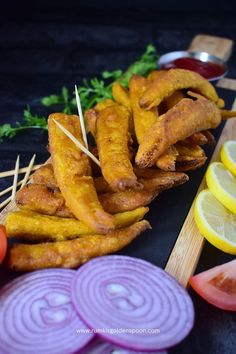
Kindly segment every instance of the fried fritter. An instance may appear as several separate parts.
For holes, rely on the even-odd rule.
[[[180,90],[176,90],[173,94],[166,98],[165,102],[166,104],[167,110],[171,109],[173,107],[184,98],[187,96]]]
[[[123,87],[117,80],[112,86],[112,95],[115,101],[119,104],[124,106],[129,110],[131,110],[131,106],[130,101],[129,94],[128,90]]]
[[[49,116],[48,124],[50,149],[52,158],[54,174],[58,185],[62,194],[66,201],[66,204],[75,216],[98,233],[106,233],[114,228],[114,224],[113,217],[104,211],[99,201],[91,174],[91,168],[89,159],[57,126],[53,120],[54,119],[62,125],[83,144],[82,135],[78,116],[72,115],[72,116],[56,113]]]
[[[50,188],[58,188],[57,183],[55,179],[53,168],[52,164],[50,163],[43,165],[37,170],[33,174],[31,179],[32,183],[36,184],[40,184],[45,185]]]
[[[139,106],[139,100],[142,95],[146,90],[148,81],[143,76],[133,75],[129,83],[130,101],[133,114],[134,128],[136,137],[139,145],[143,139],[143,138],[149,129],[157,120],[158,114],[156,109],[150,110],[151,111],[146,111]]]
[[[182,141],[184,144],[195,145],[204,145],[208,143],[208,140],[206,136],[203,132],[197,132]]]
[[[222,108],[221,112],[221,116],[223,120],[230,118],[236,118],[236,111],[224,110]]]
[[[195,133],[204,130],[217,127],[221,121],[220,111],[214,102],[208,100],[202,97],[194,101],[189,98],[184,98],[175,106],[163,115],[159,117],[157,121],[148,132],[139,146],[135,161],[138,166],[143,168],[146,167],[153,166],[159,157],[171,146],[181,140],[183,140]]]
[[[166,71],[167,70],[155,70],[151,71],[148,75],[147,78],[149,81],[153,81],[160,78],[164,75],[165,75]]]
[[[45,243],[34,245],[19,244],[13,245],[9,252],[8,262],[9,268],[19,271],[30,271],[38,269],[58,267],[65,268],[76,268],[86,262],[90,259],[96,257],[119,251],[127,245],[141,233],[150,228],[150,224],[146,220],[142,220],[126,228],[116,230],[106,235],[88,235],[88,236],[72,240],[49,243]]]
[[[174,145],[172,146],[171,146],[157,159],[156,164],[157,167],[165,171],[175,171],[175,165],[178,154],[178,152]]]
[[[111,187],[113,189],[119,191],[131,187],[135,189],[140,189],[141,187],[137,181],[137,177],[135,176],[129,155],[129,149],[128,145],[129,139],[129,126],[130,112],[123,106],[117,104],[110,107],[108,107],[99,112],[96,129],[97,127],[96,139],[101,167],[102,173],[105,179]]]
[[[204,151],[200,146],[196,145],[187,145],[180,143],[175,145],[178,152],[179,153],[176,162],[176,170],[179,171],[187,171],[194,170],[202,166],[206,162],[207,158]]]
[[[28,210],[11,212],[7,216],[5,222],[7,233],[9,238],[15,238],[31,242],[29,243],[44,241],[62,241],[79,237],[83,237],[87,235],[91,235],[95,233],[93,230],[80,221],[74,218],[65,218],[53,216],[43,215],[33,211]],[[115,229],[127,227],[136,222],[142,219],[149,209],[144,207],[141,207],[134,210],[115,214],[114,217]]]
[[[206,79],[197,73],[189,70],[181,69],[171,69],[167,71],[166,70],[166,74],[157,79],[150,83],[148,87],[140,99],[139,103],[142,108],[149,109],[159,105],[163,100],[169,97],[177,90],[189,88],[198,92],[210,100],[211,100],[217,104],[219,108],[224,108],[224,101],[218,97],[215,89],[211,83]]]

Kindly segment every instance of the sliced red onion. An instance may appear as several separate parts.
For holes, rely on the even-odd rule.
[[[19,353],[30,354],[34,353],[41,354],[65,354],[74,353],[83,348],[92,338],[93,334],[89,333],[85,333],[88,329],[78,316],[71,301],[70,289],[72,280],[76,273],[75,271],[62,269],[50,269],[33,272],[19,277],[9,283],[0,290],[0,354],[14,354]],[[78,334],[77,329],[84,329],[84,333]]]
[[[193,325],[194,317],[194,309],[191,299],[186,291],[176,280],[163,270],[143,260],[124,256],[106,256],[93,259],[78,270],[72,282],[72,300],[79,314],[84,321],[97,335],[106,340],[121,347],[133,350],[153,351],[168,348],[180,342],[190,331]]]
[[[118,347],[118,346],[108,342],[105,342],[100,339],[97,338],[91,342],[86,348],[82,350],[81,354],[168,354],[167,351],[157,351],[153,352],[135,351]]]

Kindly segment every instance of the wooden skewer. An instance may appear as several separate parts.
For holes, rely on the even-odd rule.
[[[78,147],[89,157],[100,167],[100,163],[98,159],[86,148],[85,149],[84,145],[79,142],[67,129],[54,119],[53,120],[55,123],[68,137],[69,138],[73,141],[76,146]]]
[[[13,185],[5,189],[0,192],[0,197],[1,197],[11,191],[12,191],[13,187]],[[17,187],[18,186],[22,185],[24,179],[23,179],[17,183]]]
[[[79,95],[76,84],[75,86],[75,90],[76,98],[78,113],[80,121],[81,128],[84,142],[85,143],[85,147],[88,149],[87,135],[86,132],[83,114],[80,99]]]
[[[24,178],[22,182],[21,188],[25,187],[24,186],[27,182],[33,167],[36,156],[36,155],[35,153],[31,159],[26,172]]]
[[[9,197],[0,204],[0,209],[1,209],[7,205],[12,199],[11,195],[10,197]]]
[[[15,172],[13,182],[13,187],[12,191],[11,200],[14,200],[15,198],[17,186],[18,181],[19,167],[19,155],[18,155],[16,160],[15,167]]]
[[[14,170],[4,171],[5,172],[0,172],[0,178],[2,178],[12,176],[14,175],[15,169]],[[25,168],[20,168],[19,170],[19,174],[22,174],[26,172],[28,168],[29,167],[23,167]],[[33,166],[31,171],[35,171],[36,170],[43,165],[39,164],[34,166]]]

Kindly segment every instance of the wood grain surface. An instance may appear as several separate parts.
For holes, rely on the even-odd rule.
[[[167,262],[165,269],[168,273],[175,277],[185,288],[188,284],[189,279],[195,270],[204,245],[204,237],[202,237],[195,224],[193,211],[194,209],[194,201],[188,214],[176,241],[175,245]],[[223,38],[209,36],[199,35],[195,37],[190,45],[189,49],[194,50],[205,50],[227,61],[232,50],[233,45],[233,41]],[[229,139],[236,139],[236,119],[229,119],[226,123],[215,149],[210,162],[219,160],[219,152],[222,144]],[[228,79],[223,79],[218,82],[217,86],[236,90],[236,80]],[[205,176],[200,184],[197,194],[206,187]],[[236,109],[236,101],[235,99],[232,109]]]

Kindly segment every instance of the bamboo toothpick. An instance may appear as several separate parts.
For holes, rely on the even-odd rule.
[[[13,187],[13,185],[5,189],[0,192],[0,197],[1,197],[11,191],[12,191]],[[23,179],[17,183],[17,186],[19,186],[23,183]]]
[[[84,120],[81,104],[79,95],[76,84],[75,87],[75,92],[77,105],[78,113],[80,121],[81,128],[84,142],[85,143],[85,147],[88,149],[87,135],[86,132]]]
[[[15,167],[15,172],[13,182],[13,187],[12,191],[11,200],[14,200],[15,198],[17,186],[18,181],[19,167],[19,155],[18,155],[16,160]]]
[[[12,199],[11,195],[10,197],[9,197],[0,204],[0,209],[1,209],[7,205]]]
[[[24,186],[27,182],[33,167],[36,156],[36,154],[34,154],[30,161],[29,166],[28,164],[27,170],[25,174],[24,178],[22,182],[21,188],[25,187]]]
[[[53,120],[58,127],[63,131],[65,135],[72,140],[77,147],[78,147],[100,167],[100,163],[98,159],[86,148],[85,149],[84,145],[79,142],[67,129],[54,119]]]
[[[2,178],[12,176],[14,175],[15,169],[14,170],[4,171],[5,172],[0,172],[0,178]],[[23,167],[25,168],[20,168],[19,170],[19,174],[22,174],[26,172],[28,168],[29,167]],[[38,169],[38,168],[42,166],[43,165],[39,164],[37,165],[36,165],[32,167],[32,171],[34,171]]]

